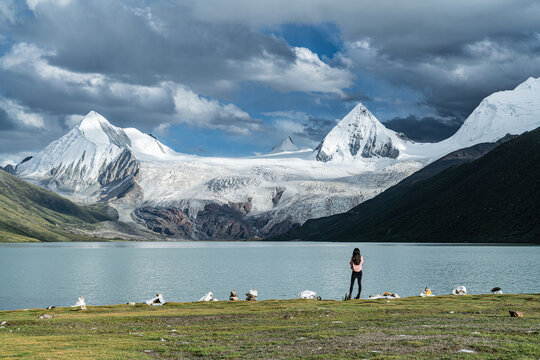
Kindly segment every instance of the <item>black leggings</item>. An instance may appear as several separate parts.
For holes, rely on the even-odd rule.
[[[357,294],[356,299],[359,299],[360,297],[361,292],[362,288],[361,282],[362,278],[362,271],[356,272],[352,271],[350,286],[349,297],[349,299],[352,295],[353,289],[355,280],[357,279],[358,283],[358,288],[359,286],[358,292],[358,296]]]

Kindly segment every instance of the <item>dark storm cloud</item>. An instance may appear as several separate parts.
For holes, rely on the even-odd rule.
[[[163,78],[188,85],[197,90],[204,89],[209,93],[221,91],[210,87],[220,81],[234,81],[243,78],[241,70],[231,65],[239,62],[261,56],[265,53],[271,54],[284,63],[293,63],[295,57],[287,43],[282,39],[267,35],[243,25],[238,25],[196,21],[190,17],[190,10],[185,6],[165,2],[155,3],[150,7],[139,8],[118,2],[75,1],[64,7],[39,7],[39,16],[13,29],[13,37],[19,41],[31,42],[57,50],[55,56],[50,58],[52,64],[77,72],[100,73],[125,81],[150,85]]]
[[[0,109],[0,131],[2,131],[14,129],[14,125],[12,121],[10,120],[8,115],[6,111],[1,108]]]
[[[443,120],[430,117],[426,117],[418,118],[412,115],[405,118],[401,118],[397,117],[384,123],[385,127],[404,134],[413,141],[424,142],[437,142],[445,139],[453,135],[458,130],[462,123],[462,122],[456,119],[443,121]]]
[[[356,92],[344,92],[343,97],[342,95],[339,99],[344,102],[355,102],[355,103],[359,102],[368,101],[372,99],[368,96],[362,91],[358,91]]]

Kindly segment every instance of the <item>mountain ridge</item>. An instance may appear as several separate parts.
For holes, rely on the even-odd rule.
[[[506,138],[498,144],[478,144],[469,149],[470,158],[459,164],[446,164],[444,169],[437,169],[431,174],[429,166],[437,166],[436,162],[431,164],[382,193],[342,214],[337,214],[330,217],[309,220],[300,227],[270,240],[341,241],[435,242],[529,242],[540,243],[540,182],[540,128],[513,138]],[[454,154],[449,154],[448,159],[467,158]],[[519,156],[523,159],[518,162],[511,160]]]
[[[540,125],[539,119],[531,120],[531,114],[540,113],[540,92],[536,85],[540,79],[529,79],[527,84],[510,91],[489,95],[487,103],[498,103],[487,112],[481,103],[466,121],[469,126],[459,139],[455,136],[437,143],[419,143],[408,140],[383,125],[362,104],[358,104],[327,136],[318,149],[290,151],[243,158],[204,157],[177,153],[150,136],[132,128],[119,128],[112,125],[104,117],[92,111],[64,136],[48,145],[44,150],[28,161],[17,166],[15,170],[18,176],[84,203],[107,200],[119,213],[121,220],[145,227],[161,234],[176,234],[179,239],[210,239],[223,236],[222,240],[269,236],[303,224],[306,220],[342,213],[382,192],[433,161],[484,137],[497,139],[508,133],[520,133],[534,125]],[[510,113],[514,114],[512,120],[507,123],[502,120]],[[475,129],[475,122],[486,125],[486,129]],[[324,161],[316,160],[319,153]]]

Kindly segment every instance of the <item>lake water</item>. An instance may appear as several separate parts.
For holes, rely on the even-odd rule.
[[[325,299],[340,299],[348,291],[350,276],[349,261],[354,247],[359,247],[365,259],[362,298],[388,291],[397,293],[401,296],[416,296],[428,285],[435,294],[449,294],[454,287],[462,284],[473,294],[488,293],[493,286],[501,286],[505,293],[540,293],[540,246],[453,245],[366,243],[246,242],[115,242],[111,243],[70,243],[0,244],[0,310],[27,308],[43,308],[50,305],[67,306],[74,304],[78,296],[84,296],[88,305],[118,304],[130,301],[143,302],[161,291],[166,301],[195,301],[211,290],[219,300],[226,300],[231,290],[244,294],[250,289],[258,289],[260,300],[294,298],[299,291],[312,290]]]

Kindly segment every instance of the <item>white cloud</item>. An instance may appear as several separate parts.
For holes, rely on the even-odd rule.
[[[28,75],[46,81],[52,86],[68,91],[74,90],[83,92],[90,97],[106,97],[135,103],[144,108],[149,108],[163,101],[169,96],[166,89],[158,87],[135,85],[116,81],[106,76],[96,73],[80,73],[71,71],[49,64],[46,58],[55,55],[54,51],[42,49],[33,44],[23,43],[18,43],[6,54],[0,60],[0,65],[3,69]]]
[[[177,121],[208,128],[217,128],[232,133],[244,135],[250,134],[253,131],[261,130],[262,126],[262,122],[254,119],[247,113],[233,104],[222,104],[214,99],[207,99],[197,94],[186,86],[170,83],[170,87],[174,88],[174,99]]]
[[[165,23],[161,21],[153,15],[152,11],[150,7],[143,8],[136,8],[132,10],[134,14],[141,17],[145,19],[149,27],[155,32],[161,35],[167,35],[165,29]]]
[[[23,125],[36,128],[44,128],[44,121],[43,117],[39,114],[33,112],[21,105],[12,100],[0,97],[0,107],[7,113],[10,118],[19,122]]]
[[[16,19],[16,14],[15,5],[13,1],[11,0],[3,0],[5,1],[0,1],[0,23],[11,23],[11,24],[15,23]],[[1,41],[2,37],[0,34],[0,39]]]
[[[276,55],[265,53],[263,57],[254,58],[236,65],[243,69],[247,80],[257,81],[266,84],[279,91],[286,92],[292,91],[332,93],[341,94],[343,89],[352,86],[354,75],[347,69],[338,68],[332,67],[321,60],[317,54],[306,48],[300,47],[294,47],[295,61],[291,63],[280,60]]]
[[[112,99],[123,102],[127,106],[155,110],[170,102],[174,103],[175,114],[168,116],[168,121],[175,123],[186,123],[200,127],[218,129],[237,134],[248,134],[261,128],[261,121],[252,118],[249,114],[232,104],[223,104],[216,100],[203,97],[197,94],[186,86],[172,82],[161,82],[154,86],[131,84],[118,81],[104,75],[96,73],[79,73],[64,69],[50,64],[46,57],[54,56],[55,52],[42,49],[33,44],[19,43],[0,59],[0,67],[9,71],[31,76],[45,82],[49,87],[61,90],[68,94],[75,91],[82,92],[87,96],[89,103],[93,100],[97,102],[103,98]],[[37,126],[43,126],[43,121],[29,115],[25,119],[25,123]],[[72,125],[77,115],[68,115],[65,120],[67,125]],[[18,115],[21,120],[24,115]]]
[[[64,6],[68,5],[71,1],[72,0],[26,0],[27,5],[30,10],[35,11],[38,7],[46,5],[59,6]]]
[[[272,112],[266,112],[262,114],[273,119],[274,126],[278,131],[287,135],[290,135],[304,132],[305,128],[304,122],[309,119],[309,115],[304,112],[296,111],[276,111]]]
[[[65,124],[69,127],[73,127],[79,123],[85,116],[86,115],[78,114],[70,114],[65,117]]]

